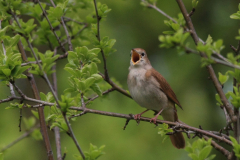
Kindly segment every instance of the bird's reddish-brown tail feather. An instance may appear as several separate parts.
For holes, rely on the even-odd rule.
[[[170,138],[173,145],[175,147],[178,149],[183,149],[185,146],[185,140],[182,133],[180,132],[176,132],[178,133],[174,133],[173,135],[170,135]]]

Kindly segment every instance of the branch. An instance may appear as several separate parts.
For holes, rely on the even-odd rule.
[[[232,122],[236,122],[237,121],[237,117],[234,114],[232,107],[228,101],[222,89],[222,87],[217,78],[211,65],[208,65],[207,68],[209,72],[211,78],[214,83],[216,89],[228,113],[229,114],[232,121]],[[198,44],[199,40],[199,38],[196,32],[190,17],[189,16],[187,11],[182,1],[183,0],[176,0],[183,15],[189,29],[192,37],[196,45]],[[206,57],[206,55],[204,53],[200,53],[200,54],[202,57]]]
[[[80,25],[85,25],[87,23],[81,22],[79,22],[71,18],[67,17],[63,17],[64,21],[67,22],[71,21],[76,23]]]
[[[63,17],[61,17],[61,21],[60,21],[64,29],[65,33],[67,37],[69,48],[70,51],[73,51],[72,43],[71,42],[71,38],[67,29],[66,25],[65,25]],[[54,8],[56,7],[55,2],[54,4],[53,0],[50,0],[51,3]],[[40,4],[39,0],[38,0],[39,4]],[[46,16],[47,18],[47,15]]]
[[[46,82],[50,89],[56,102],[58,107],[61,108],[61,106],[60,106],[58,98],[55,92],[54,91],[54,90],[45,72],[44,72],[42,67],[34,50],[33,49],[32,45],[28,39],[29,38],[23,37],[25,38],[29,48],[30,48],[31,52],[35,59],[43,75],[42,76]],[[74,139],[75,137],[73,133],[71,133],[73,140],[79,151],[83,159],[85,160],[85,157],[82,151],[81,150],[79,145],[76,139]],[[15,15],[12,16],[14,16],[16,21],[17,21],[18,26],[21,28],[21,26],[17,19]],[[68,123],[69,123],[66,117],[64,117],[65,122]],[[71,127],[72,126],[68,125],[70,132],[72,131]],[[63,116],[65,116],[65,113],[62,112]],[[41,106],[40,109],[43,109]],[[51,153],[52,155],[52,150]],[[39,98],[40,100],[40,97]],[[43,115],[44,117],[44,114]]]
[[[103,92],[102,95],[108,94],[109,93],[115,90],[116,89],[113,88],[109,89]],[[96,96],[91,98],[84,104],[86,105],[92,101],[93,101],[99,97],[98,95]]]
[[[61,146],[60,131],[59,127],[55,126],[57,127],[54,127],[55,143],[56,143],[57,157],[58,160],[62,160]],[[53,72],[52,75],[53,84],[53,88],[56,94],[58,93],[57,90],[57,77],[56,72]],[[54,51],[54,57],[57,53],[57,48],[55,48]],[[56,70],[56,63],[52,68],[52,70]]]
[[[0,152],[3,152],[14,145],[22,140],[27,137],[36,129],[40,127],[40,125],[35,125],[37,126],[33,127],[29,130],[25,132],[25,133],[15,140],[0,150]]]
[[[49,138],[46,125],[44,113],[44,110],[41,106],[38,110],[40,125],[41,131],[45,145],[47,151],[48,159],[50,160],[54,160],[53,155]],[[36,99],[40,100],[40,97],[36,83],[34,78],[33,75],[28,72],[27,71],[27,76],[29,81],[35,97]],[[19,40],[18,45],[19,50],[22,56],[22,59],[25,61],[27,61],[27,56],[23,47],[21,40]],[[21,26],[15,14],[11,13],[16,22],[21,29]],[[11,20],[10,23],[11,25]]]
[[[98,38],[99,44],[101,40],[100,37],[100,21],[101,17],[99,17],[98,12],[96,1],[97,0],[93,0],[95,8],[96,15],[97,19],[97,33],[96,37]],[[106,81],[109,81],[110,79],[108,73],[107,67],[105,54],[104,53],[102,49],[101,48],[101,52],[104,64],[104,73]]]
[[[10,92],[12,96],[15,96],[15,92],[14,92],[12,84],[9,84]],[[2,39],[1,43],[2,45],[3,53],[6,57],[6,51],[5,46],[3,42],[3,41]],[[2,20],[0,20],[0,31],[2,29],[1,24]]]
[[[173,122],[161,120],[157,120],[156,124],[161,124],[165,123],[171,126],[175,126],[180,128],[190,130],[195,132],[191,132],[196,134],[196,133],[204,135],[217,139],[218,141],[225,142],[227,144],[232,146],[232,142],[224,137],[225,136],[220,136],[215,134],[210,131],[206,131],[198,128],[192,127],[182,123],[178,122]],[[73,110],[84,111],[86,115],[86,113],[90,113],[102,115],[114,117],[118,117],[121,118],[134,120],[134,117],[128,114],[124,114],[109,112],[102,111],[90,109],[89,108],[85,108],[85,109],[81,107],[71,107],[69,108]],[[142,117],[141,116],[140,121],[150,122],[150,118]]]
[[[211,144],[214,148],[220,152],[225,156],[228,158],[230,155],[231,157],[231,153],[227,150],[215,142],[216,141],[211,140]],[[207,136],[203,135],[203,137],[207,142],[209,139]]]
[[[106,79],[104,75],[102,73],[98,73],[103,77],[103,79],[107,82],[116,90],[126,96],[130,98],[132,98],[130,94],[128,92],[117,85],[112,81],[110,80],[112,79]]]
[[[62,50],[65,54],[66,50],[64,46],[63,46],[60,40],[53,27],[49,19],[48,19],[46,11],[44,10],[39,0],[37,0],[43,12],[43,14],[45,17],[50,27],[50,28],[54,34],[58,42],[61,47]]]
[[[148,3],[147,7],[152,8],[159,12],[160,13],[164,16],[171,20],[175,23],[177,23],[177,21],[167,14],[160,9],[155,5]],[[146,0],[142,0],[142,2],[146,2]]]

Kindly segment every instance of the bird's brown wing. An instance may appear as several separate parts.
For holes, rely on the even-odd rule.
[[[153,68],[150,71],[149,69],[148,75],[150,72],[152,77],[153,76],[157,81],[160,85],[160,89],[166,94],[169,99],[175,103],[182,109],[182,106],[181,106],[179,101],[178,101],[176,96],[172,89],[168,83],[162,75]]]

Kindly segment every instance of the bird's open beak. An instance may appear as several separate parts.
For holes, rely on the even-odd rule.
[[[131,59],[134,65],[138,63],[139,62],[141,57],[140,56],[133,48],[132,51],[132,55]]]

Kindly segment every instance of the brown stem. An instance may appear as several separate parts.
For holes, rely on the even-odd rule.
[[[222,87],[217,78],[216,74],[215,74],[213,69],[211,65],[208,65],[207,68],[209,72],[211,78],[218,93],[220,97],[222,102],[223,102],[224,106],[226,109],[233,123],[237,121],[237,117],[234,115],[234,111],[233,111],[232,107],[228,101],[222,89]],[[191,32],[191,35],[196,45],[198,44],[199,40],[199,38],[196,32],[190,17],[189,16],[187,11],[182,0],[176,0],[183,15],[188,27]],[[207,56],[203,53],[201,53],[199,54],[203,57],[205,57]]]
[[[109,93],[115,90],[116,89],[113,88],[109,89],[103,92],[102,95],[108,94]],[[93,101],[99,97],[98,95],[96,96],[91,98],[84,104],[86,105],[92,101]]]
[[[45,145],[45,146],[47,150],[47,155],[49,160],[53,160],[53,153],[52,151],[50,142],[47,130],[45,119],[44,113],[44,109],[45,108],[41,107],[37,109],[39,110],[38,111],[40,124],[41,131]],[[27,71],[27,76],[31,86],[32,90],[34,94],[34,97],[38,100],[40,100],[40,97],[36,83],[34,78],[33,75],[28,72]],[[27,56],[23,47],[21,40],[19,40],[18,45],[19,50],[22,56],[23,61],[27,61]],[[19,26],[21,28],[20,24],[17,19],[16,15],[12,13],[12,15],[15,20]],[[11,22],[10,23],[11,25]]]
[[[98,73],[103,77],[103,79],[107,82],[116,90],[126,96],[130,98],[132,98],[130,94],[128,92],[117,85],[112,81],[110,80],[112,79],[106,79],[104,75],[102,73]]]
[[[225,142],[227,144],[232,146],[232,142],[224,137],[225,136],[220,136],[215,134],[210,131],[208,131],[197,128],[190,126],[187,125],[179,122],[173,122],[161,120],[157,120],[156,123],[161,124],[165,123],[171,126],[175,126],[180,128],[190,130],[195,132],[193,133],[197,133],[201,134],[217,139],[219,141]],[[86,115],[86,113],[90,113],[102,115],[114,117],[118,117],[121,118],[134,120],[134,116],[128,115],[129,114],[124,114],[109,112],[102,111],[90,109],[89,108],[85,108],[85,109],[81,107],[71,107],[69,108],[73,110],[84,111]],[[140,121],[150,122],[150,118],[142,117],[141,116]]]

